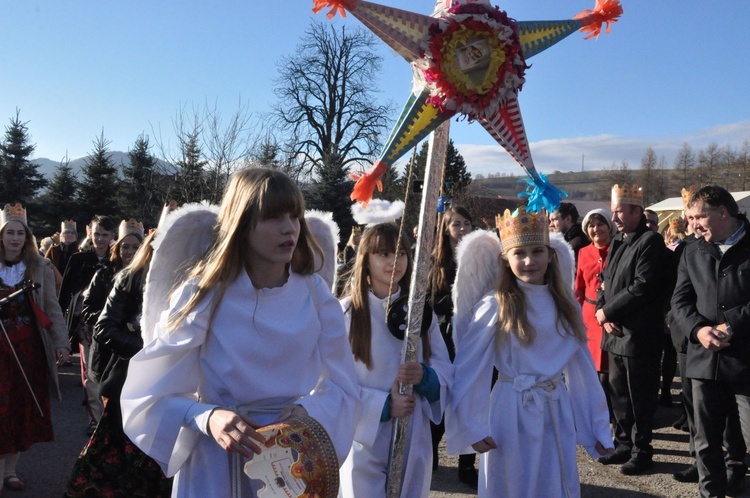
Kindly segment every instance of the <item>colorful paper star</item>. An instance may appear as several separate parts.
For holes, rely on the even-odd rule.
[[[528,210],[555,209],[565,194],[551,184],[534,167],[518,102],[518,93],[525,82],[526,60],[578,30],[588,33],[587,39],[599,35],[605,22],[607,32],[623,11],[618,0],[598,0],[594,9],[582,12],[571,20],[517,22],[486,0],[438,0],[434,12],[429,16],[359,0],[315,0],[314,13],[329,7],[328,17],[350,13],[412,65],[414,76],[413,90],[380,156],[369,170],[351,174],[356,182],[351,198],[364,204],[370,200],[382,173],[408,150],[416,145],[443,122],[459,114],[478,121],[490,134],[526,171],[530,178]]]

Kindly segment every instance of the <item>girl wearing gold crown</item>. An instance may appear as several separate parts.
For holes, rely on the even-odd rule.
[[[432,461],[430,422],[440,422],[443,413],[453,369],[434,316],[422,327],[421,346],[417,354],[421,362],[401,363],[406,316],[405,312],[412,267],[412,255],[408,238],[393,221],[369,225],[363,232],[354,263],[349,295],[342,300],[363,403],[363,414],[356,426],[354,442],[348,456],[341,469],[341,498],[386,497],[386,482],[394,421],[396,417],[412,417],[401,496],[411,498],[428,497],[430,489]],[[399,393],[399,381],[414,385],[414,393],[406,396]],[[364,225],[369,220],[357,217],[355,204],[355,219]]]
[[[35,291],[15,296],[0,307],[2,326],[0,341],[0,436],[0,472],[5,487],[15,490],[24,489],[24,482],[14,473],[18,454],[37,442],[54,441],[49,398],[50,385],[60,400],[60,394],[56,365],[68,361],[69,347],[64,320],[56,297],[55,280],[50,261],[39,256],[34,236],[28,226],[25,209],[19,204],[11,205],[5,204],[0,217],[0,299],[24,287],[26,279],[40,285]]]
[[[455,454],[473,450],[480,453],[479,497],[580,497],[575,445],[583,445],[593,457],[613,451],[607,406],[587,344],[580,308],[573,295],[574,258],[572,250],[560,234],[549,234],[545,214],[528,213],[521,209],[497,218],[501,242],[489,231],[468,235],[459,246],[459,263],[454,293],[456,312],[454,319],[456,350],[454,381],[446,421],[448,451]],[[498,370],[499,376],[489,396],[493,366]],[[497,268],[497,274],[487,268]]]
[[[260,455],[267,438],[257,430],[270,423],[292,417],[312,417],[325,428],[335,448],[330,456],[343,461],[351,446],[359,405],[359,390],[340,305],[323,279],[315,273],[315,253],[322,254],[306,223],[303,196],[294,182],[279,171],[253,168],[237,171],[228,183],[218,215],[209,227],[179,225],[181,218],[169,228],[160,227],[145,290],[143,308],[143,335],[156,337],[130,360],[128,374],[120,396],[125,434],[160,465],[167,476],[174,476],[172,497],[256,497],[264,484],[247,477],[247,464]],[[187,276],[178,285],[154,329],[149,332],[147,317],[160,313],[159,296],[151,292],[152,274],[169,265],[168,257],[209,233],[208,249],[200,255]],[[169,242],[178,228],[190,234],[182,245]]]

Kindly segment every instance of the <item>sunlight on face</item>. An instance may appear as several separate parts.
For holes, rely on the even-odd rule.
[[[121,242],[119,248],[120,252],[120,256],[122,260],[124,266],[129,265],[132,261],[134,256],[141,244],[138,238],[134,235],[126,235]]]
[[[378,298],[383,299],[397,290],[399,281],[404,277],[408,262],[408,256],[405,250],[400,250],[398,256],[398,260],[394,269],[395,253],[391,251],[384,251],[368,254],[368,266],[370,285],[372,291]],[[392,280],[393,282],[393,287],[389,287]]]
[[[548,266],[552,259],[552,254],[549,248],[544,245],[529,245],[512,248],[503,255],[513,273],[520,281],[534,285],[543,285],[545,282],[545,277]]]
[[[466,234],[471,233],[473,228],[471,222],[467,219],[460,215],[454,214],[452,220],[446,228],[446,232],[452,243],[458,243]]]
[[[2,240],[5,253],[5,258],[10,261],[15,261],[19,259],[25,243],[26,237],[26,230],[23,224],[17,221],[9,221],[4,227],[2,235]]]

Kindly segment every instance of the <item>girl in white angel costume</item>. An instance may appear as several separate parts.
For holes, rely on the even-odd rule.
[[[178,220],[180,211],[170,214],[173,226],[158,230],[163,239],[155,252],[145,290],[143,330],[148,335],[153,315],[160,309],[159,296],[173,276],[157,272],[175,265],[174,260],[195,252],[196,240],[207,242],[208,251],[196,261],[185,282],[178,286],[153,330],[154,339],[132,358],[121,398],[124,429],[133,442],[160,464],[168,476],[174,475],[173,497],[256,497],[260,486],[242,473],[241,467],[259,451],[266,438],[255,429],[290,416],[309,416],[320,422],[332,440],[340,462],[350,449],[359,408],[359,395],[341,307],[322,278],[314,273],[315,253],[321,253],[304,219],[304,200],[295,183],[280,172],[254,168],[236,172],[228,184],[215,224],[206,230],[206,219],[212,219],[209,208],[190,213]],[[189,225],[198,219],[191,232]]]
[[[402,233],[399,244],[399,228],[394,222],[370,225],[363,232],[354,263],[349,295],[340,301],[344,310],[363,404],[363,412],[355,431],[354,443],[340,473],[341,479],[340,498],[385,497],[390,447],[395,417],[411,416],[401,496],[405,498],[428,497],[430,489],[432,453],[429,421],[440,422],[443,413],[452,376],[452,365],[434,315],[427,331],[424,326],[417,354],[420,362],[401,363],[403,336],[398,337],[398,320],[389,327],[386,322],[386,312],[401,306],[405,299],[397,301],[400,296],[408,297],[412,263],[410,244],[406,235]],[[414,385],[413,394],[403,395],[399,393],[399,381]]]
[[[573,252],[559,234],[549,234],[545,214],[529,213],[522,208],[515,213],[506,212],[496,220],[501,240],[487,231],[466,236],[459,246],[459,263],[454,293],[457,313],[454,317],[454,338],[457,347],[453,387],[446,417],[448,453],[458,454],[473,450],[480,452],[479,497],[579,497],[580,487],[576,459],[576,445],[581,444],[594,457],[610,453],[613,447],[606,402],[587,344],[580,309],[573,296]],[[490,394],[493,366],[499,371],[499,377]]]

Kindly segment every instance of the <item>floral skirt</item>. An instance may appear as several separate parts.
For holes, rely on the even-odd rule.
[[[73,469],[67,488],[67,497],[144,497],[155,498],[171,496],[172,480],[165,477],[159,465],[134,445],[124,433],[119,402],[108,400],[97,428],[79,456]]]

